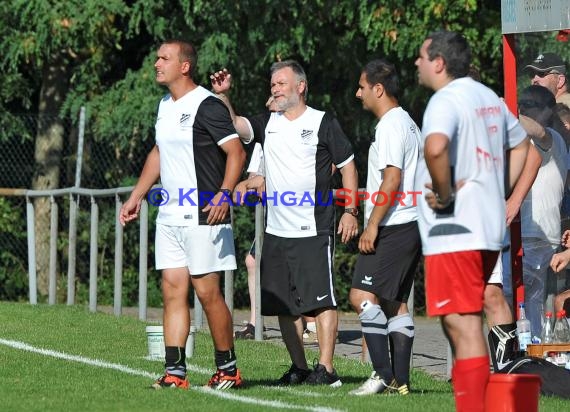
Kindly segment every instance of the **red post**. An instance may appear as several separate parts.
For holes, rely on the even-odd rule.
[[[515,319],[518,319],[518,302],[524,302],[524,290],[522,268],[522,259],[523,253],[521,237],[521,231],[520,214],[517,215],[510,226],[511,245],[510,249],[511,253],[512,282],[513,292],[513,308],[515,315]],[[517,102],[517,86],[516,67],[515,44],[515,39],[513,34],[503,34],[503,57],[504,79],[504,91],[505,101],[510,110],[516,115],[518,115]]]
[[[506,104],[513,113],[518,116],[517,101],[517,88],[516,67],[515,44],[514,34],[503,34],[503,58],[504,80],[504,96]]]

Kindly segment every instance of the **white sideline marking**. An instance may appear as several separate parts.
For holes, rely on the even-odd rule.
[[[226,391],[220,391],[214,390],[208,387],[192,387],[201,392],[218,396],[222,398],[258,405],[267,406],[284,409],[298,409],[316,412],[340,412],[341,410],[326,407],[312,406],[304,406],[286,403],[278,401],[269,401],[256,398],[249,398],[232,394]]]
[[[0,338],[0,343],[13,348],[36,353],[61,359],[73,361],[90,365],[104,368],[117,370],[131,375],[147,377],[155,380],[159,375],[136,369],[133,369],[124,365],[107,362],[95,359],[90,359],[82,356],[69,354],[52,350],[34,347],[23,342],[4,339]]]
[[[309,391],[305,391],[297,389],[292,388],[288,386],[271,386],[265,385],[267,386],[262,386],[264,389],[278,391],[286,392],[294,395],[301,396],[317,397],[321,397],[325,396],[329,397],[333,394],[327,393],[327,394]]]
[[[112,369],[132,375],[146,377],[155,379],[160,375],[138,369],[134,369],[124,365],[104,361],[96,359],[92,359],[77,355],[73,355],[57,351],[35,347],[20,341],[9,340],[0,338],[0,344],[17,349],[35,353],[60,359],[72,361],[103,368]],[[241,396],[222,391],[218,391],[205,387],[191,386],[190,389],[200,391],[198,392],[244,403],[271,407],[275,408],[304,410],[314,412],[340,412],[340,410],[326,407],[297,405],[278,401],[270,401],[262,399]],[[209,370],[188,364],[188,369],[198,373],[209,374]]]

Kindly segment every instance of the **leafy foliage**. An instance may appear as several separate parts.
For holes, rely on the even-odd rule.
[[[24,202],[18,202],[18,200],[5,198],[0,197],[0,236],[4,239],[5,245],[0,252],[0,283],[2,286],[0,289],[0,300],[21,300],[27,298],[28,284],[28,277],[25,264],[26,260],[25,252],[26,248],[26,222],[25,215],[22,211],[26,209],[19,206]]]
[[[290,58],[298,59],[307,71],[309,83],[309,105],[335,113],[353,143],[362,186],[365,181],[367,152],[376,119],[364,111],[354,96],[361,68],[371,58],[384,57],[397,65],[401,79],[400,102],[419,124],[429,93],[417,85],[414,62],[420,45],[428,32],[442,28],[460,31],[467,37],[474,51],[474,63],[481,69],[482,79],[501,94],[502,74],[501,66],[500,3],[492,0],[418,0],[414,2],[395,0],[376,2],[365,0],[293,0],[286,2],[267,0],[243,0],[235,3],[222,0],[92,0],[88,2],[77,0],[7,0],[0,12],[0,41],[4,54],[0,62],[0,140],[14,145],[19,141],[31,141],[35,134],[17,115],[23,111],[36,113],[45,68],[57,58],[65,61],[69,76],[67,93],[61,104],[61,115],[75,119],[80,106],[86,105],[88,114],[85,155],[86,163],[84,185],[91,187],[110,187],[132,183],[142,168],[146,155],[153,144],[155,115],[158,102],[165,91],[155,84],[153,69],[157,45],[166,38],[186,38],[198,46],[199,58],[195,79],[208,88],[210,73],[226,66],[233,74],[232,102],[239,113],[254,114],[262,110],[269,92],[269,67],[274,61]],[[241,302],[246,303],[246,271],[242,262],[253,238],[253,213],[245,207],[235,211],[237,257],[239,272],[236,277],[236,290]],[[356,253],[354,244],[337,246],[336,261],[339,294],[346,297]],[[565,46],[555,42],[550,33],[520,40],[519,51],[527,61],[545,48],[566,53]],[[99,253],[108,256],[113,234],[113,212],[102,212],[100,218],[100,237],[107,246]],[[129,237],[124,260],[132,265],[125,273],[125,284],[132,285],[136,270],[137,241]],[[101,271],[112,273],[110,265],[102,264]],[[89,249],[84,247],[80,252],[84,257]],[[72,145],[75,138],[71,134],[68,139]]]

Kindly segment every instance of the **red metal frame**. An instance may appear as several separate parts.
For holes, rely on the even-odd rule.
[[[510,245],[511,257],[513,298],[513,308],[515,315],[515,319],[518,319],[518,302],[524,302],[524,289],[522,273],[522,259],[523,253],[521,237],[521,231],[520,214],[518,214],[510,225],[511,247]],[[515,46],[515,39],[514,34],[503,34],[503,58],[504,80],[504,94],[506,104],[513,113],[518,116],[517,101],[517,84]]]

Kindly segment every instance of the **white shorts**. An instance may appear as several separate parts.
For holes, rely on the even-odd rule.
[[[499,252],[499,255],[497,261],[489,278],[487,282],[487,284],[498,284],[503,285],[503,271],[502,256],[502,252]]]
[[[233,270],[237,268],[235,254],[233,232],[230,224],[225,224],[212,226],[204,225],[195,227],[175,226],[169,226],[157,223],[156,227],[155,248],[155,261],[157,270],[173,268],[187,267],[191,275],[200,275],[227,270]]]

